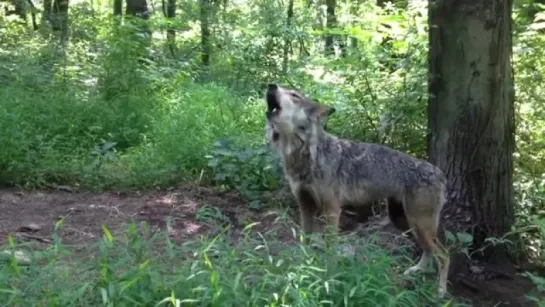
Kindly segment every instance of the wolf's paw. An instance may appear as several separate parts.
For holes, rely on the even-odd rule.
[[[355,256],[355,249],[352,245],[346,244],[345,245],[341,245],[337,247],[337,255],[342,255],[347,257],[351,257]]]
[[[408,275],[416,273],[423,271],[423,270],[418,264],[413,266],[412,266],[405,270],[403,274],[406,275]]]
[[[446,288],[440,286],[438,287],[438,291],[437,295],[439,299],[440,297],[440,299],[444,297],[446,293]]]

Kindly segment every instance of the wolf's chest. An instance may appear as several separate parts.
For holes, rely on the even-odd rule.
[[[309,183],[312,179],[312,161],[310,153],[308,150],[301,150],[288,155],[283,156],[283,165],[285,174],[293,181],[304,183]]]

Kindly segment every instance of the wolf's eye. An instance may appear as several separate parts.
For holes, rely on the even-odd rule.
[[[306,127],[304,126],[298,126],[297,128],[302,131],[305,131],[306,129]]]

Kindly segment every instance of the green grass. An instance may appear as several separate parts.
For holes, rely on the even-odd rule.
[[[364,239],[344,238],[342,244],[350,244],[356,248],[355,256],[344,256],[322,246],[313,248],[305,245],[295,244],[289,245],[276,239],[276,229],[259,236],[248,227],[240,240],[234,241],[228,230],[214,237],[204,237],[178,245],[169,240],[164,233],[150,234],[145,228],[138,230],[136,225],[129,225],[126,231],[114,236],[106,229],[102,240],[90,245],[84,253],[74,254],[74,247],[65,246],[57,240],[51,247],[44,251],[29,252],[31,263],[27,265],[17,265],[13,259],[0,265],[0,301],[5,302],[5,306],[178,306],[214,306],[423,306],[434,304],[435,279],[418,275],[411,277],[402,277],[401,272],[412,262],[404,256],[391,256],[390,252],[380,247],[374,237]],[[394,280],[410,279],[414,289],[404,289]],[[442,304],[456,306],[447,299]],[[14,245],[10,249],[23,249]]]

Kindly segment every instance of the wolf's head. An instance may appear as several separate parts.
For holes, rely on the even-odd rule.
[[[283,88],[276,84],[269,84],[266,92],[267,112],[266,110],[267,128],[267,137],[269,141],[276,142],[279,138],[290,139],[296,138],[304,143],[308,142],[319,133],[323,130],[330,115],[336,112],[334,108],[315,101],[292,89]]]

